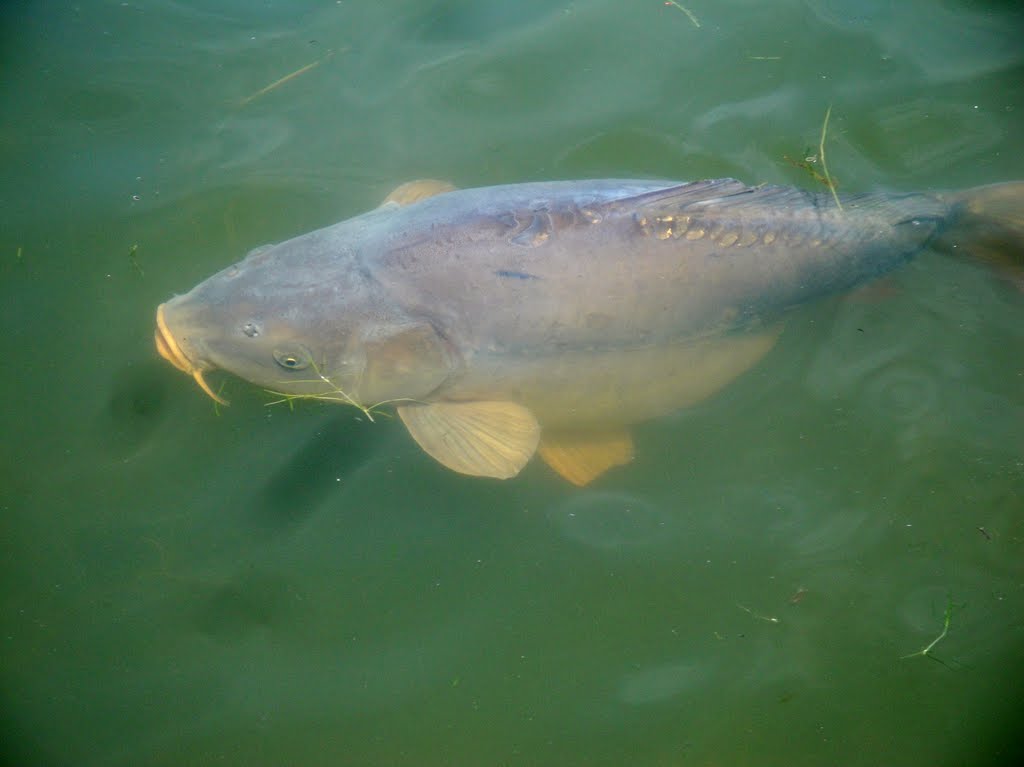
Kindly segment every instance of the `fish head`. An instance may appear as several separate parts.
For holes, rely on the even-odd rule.
[[[393,304],[378,285],[359,268],[356,259],[336,254],[325,258],[319,232],[254,252],[242,261],[205,280],[188,293],[172,298],[157,308],[155,341],[158,352],[175,367],[192,376],[203,390],[217,402],[225,402],[206,382],[206,374],[219,368],[277,394],[337,401],[366,409],[387,401],[404,400],[421,401],[442,384],[460,364],[456,352],[428,319],[413,316]]]

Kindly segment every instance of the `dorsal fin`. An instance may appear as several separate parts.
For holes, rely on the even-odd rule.
[[[801,189],[776,185],[750,186],[734,179],[726,178],[686,183],[611,201],[602,206],[607,213],[634,213],[638,215],[651,217],[676,214],[688,211],[710,213],[726,209],[732,212],[745,208],[761,210],[768,206],[783,210],[790,210],[832,204],[830,200]]]
[[[660,208],[672,205],[679,207],[704,200],[720,198],[749,192],[752,188],[736,179],[724,178],[684,183],[609,201],[603,207],[611,212],[620,207],[632,211],[649,206]]]

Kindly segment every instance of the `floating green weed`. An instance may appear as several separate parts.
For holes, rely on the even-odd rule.
[[[838,210],[843,211],[843,207],[837,193],[838,182],[831,174],[828,168],[825,149],[832,106],[827,108],[823,121],[817,154],[813,153],[810,147],[806,148],[803,154],[803,160],[794,160],[788,156],[784,156],[785,160],[791,164],[806,171],[815,181],[828,187]],[[821,173],[814,167],[820,163]]]
[[[343,404],[354,407],[363,413],[369,421],[375,422],[374,415],[386,417],[391,417],[390,413],[380,409],[384,406],[398,402],[419,402],[410,398],[399,398],[381,401],[368,406],[363,404],[324,374],[315,363],[310,363],[316,378],[294,381],[290,382],[295,384],[322,383],[327,385],[328,390],[321,393],[303,393],[299,394],[266,389],[267,392],[280,398],[265,404],[269,406],[285,403],[293,410],[295,401],[310,400]]]
[[[947,602],[944,614],[943,627],[941,633],[921,650],[902,656],[901,659],[907,659],[915,657],[926,657],[936,661],[945,666],[950,667],[946,663],[932,654],[932,650],[940,641],[946,637],[949,632],[954,606],[951,595],[947,595]]]
[[[215,397],[214,402],[214,407],[215,415],[219,417],[221,414],[221,404]],[[225,381],[222,379],[216,393],[217,397],[221,397],[222,392],[225,387]]]
[[[132,244],[129,250],[128,257],[129,263],[133,270],[137,272],[140,277],[144,277],[144,272],[138,260],[137,256],[139,247],[138,244]]]

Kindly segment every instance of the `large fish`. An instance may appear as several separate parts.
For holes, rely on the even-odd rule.
[[[464,474],[502,478],[515,476],[536,452],[561,476],[581,486],[634,456],[630,425],[704,400],[755,364],[773,347],[786,311],[816,297],[845,290],[888,272],[931,245],[1020,255],[1024,238],[1024,181],[947,194],[869,194],[836,199],[830,194],[723,179],[691,183],[614,180],[532,183],[463,190],[423,181],[404,186],[367,214],[261,249],[157,308],[156,346],[161,354],[217,399],[203,377],[217,367],[275,392],[337,400],[366,409],[390,402],[419,446],[444,465]]]

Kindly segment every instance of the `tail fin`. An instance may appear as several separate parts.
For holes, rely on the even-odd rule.
[[[986,264],[1024,290],[1024,181],[1015,181],[975,188],[948,195],[947,199],[951,204],[950,224],[939,240],[939,246],[952,252],[968,255]]]

